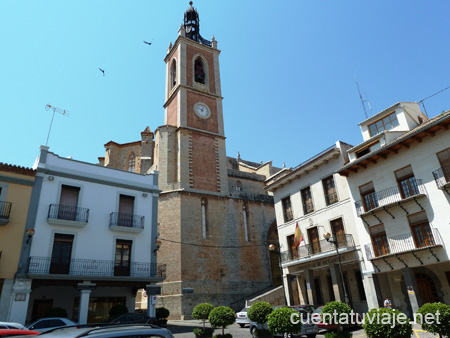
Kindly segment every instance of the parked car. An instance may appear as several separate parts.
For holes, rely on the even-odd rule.
[[[32,331],[25,328],[26,329],[0,329],[0,337],[8,337],[30,335],[36,335],[40,333],[41,332],[36,331]]]
[[[38,337],[47,338],[79,338],[83,337],[96,338],[142,337],[175,338],[169,330],[151,325],[132,324],[130,325],[117,325],[95,326],[83,325],[72,327],[61,327],[43,333]]]
[[[317,323],[318,329],[320,331],[328,331],[333,330],[337,328],[337,325],[333,324],[330,324],[322,322],[321,318],[321,314],[324,307],[325,306],[320,306],[316,309],[315,309],[312,315],[312,318],[315,323]],[[352,323],[343,325],[344,328],[349,328],[356,327],[360,326],[361,320],[362,322],[361,317],[359,313],[354,313],[352,319],[351,317],[351,322]]]
[[[115,316],[111,319],[106,320],[105,323],[110,324],[148,324],[159,325],[158,319],[154,317],[150,317],[145,314],[139,313],[126,313]]]
[[[51,329],[64,326],[68,326],[77,325],[76,323],[66,318],[60,317],[51,317],[47,318],[43,318],[39,319],[32,323],[26,326],[30,330],[43,332]]]
[[[304,310],[300,309],[300,311],[297,310],[300,314],[302,317],[302,329],[300,333],[291,336],[296,337],[306,336],[308,338],[315,338],[317,334],[318,328],[318,326],[312,322],[311,318],[308,317],[308,313]],[[257,338],[255,331],[258,327],[258,323],[252,322],[250,324],[250,332],[253,338]],[[291,338],[290,335],[286,335],[290,337],[285,337],[287,336],[282,334],[278,334],[274,337],[278,337]],[[264,329],[268,329],[268,327],[267,322],[263,325]]]
[[[236,323],[242,328],[246,325],[250,324],[252,322],[248,319],[247,314],[247,312],[250,307],[244,307],[241,311],[236,313]]]
[[[313,313],[315,309],[316,308],[312,305],[292,305],[294,306],[289,306],[289,307],[294,309],[298,311],[306,311],[308,313]]]
[[[13,322],[1,322],[0,320],[0,329],[17,329],[22,330],[27,329],[22,324]]]

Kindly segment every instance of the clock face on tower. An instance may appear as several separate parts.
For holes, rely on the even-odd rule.
[[[211,116],[211,112],[210,110],[205,104],[201,103],[196,103],[194,106],[194,111],[199,118],[205,119],[209,118]]]

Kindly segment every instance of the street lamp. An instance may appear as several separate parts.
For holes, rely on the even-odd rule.
[[[349,304],[349,299],[346,288],[343,276],[342,266],[341,263],[339,251],[338,242],[336,235],[333,230],[333,239],[330,239],[332,235],[328,232],[323,234],[323,236],[327,242],[329,242],[335,245],[338,261],[339,269],[343,288],[344,294],[344,301],[348,306]]]
[[[269,251],[274,252],[276,253],[278,257],[280,270],[281,274],[282,290],[283,290],[284,302],[286,306],[287,304],[285,290],[284,284],[283,271],[281,263],[281,254],[279,244],[270,244],[268,248],[269,248]]]

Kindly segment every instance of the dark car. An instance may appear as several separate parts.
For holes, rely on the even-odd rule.
[[[300,312],[302,311],[306,311],[308,313],[313,313],[315,309],[316,308],[312,305],[294,305],[289,307],[294,309],[295,310]]]
[[[112,324],[151,324],[160,326],[159,325],[159,321],[154,317],[150,317],[144,314],[138,313],[123,313],[125,314],[118,315],[109,320],[105,321],[105,323]]]

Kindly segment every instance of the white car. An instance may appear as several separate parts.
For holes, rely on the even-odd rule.
[[[250,307],[246,307],[241,310],[241,311],[236,313],[236,323],[240,325],[242,328],[246,325],[248,325],[252,322],[248,319],[247,314],[247,312]]]
[[[17,329],[22,330],[26,329],[22,324],[13,322],[1,322],[0,320],[0,329]]]
[[[76,325],[78,324],[66,318],[58,317],[51,317],[47,318],[42,318],[26,326],[30,330],[42,332],[45,331],[55,328],[59,327]]]

